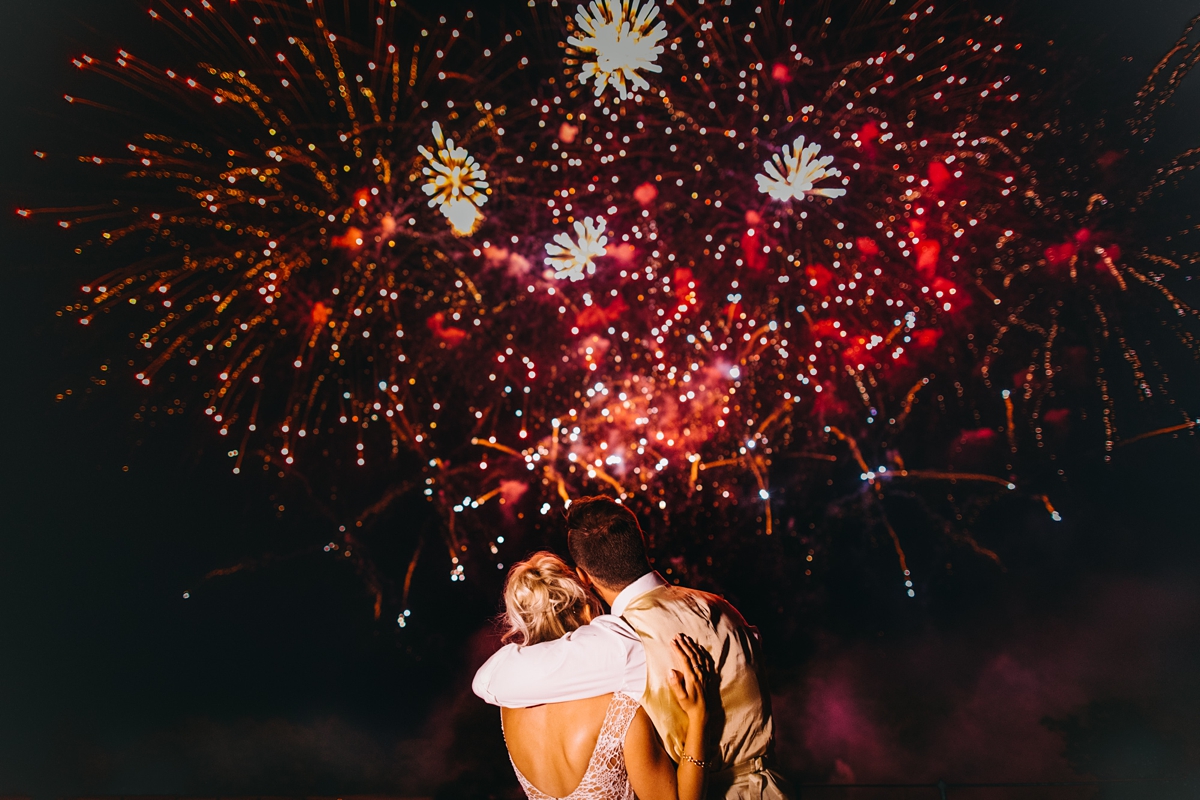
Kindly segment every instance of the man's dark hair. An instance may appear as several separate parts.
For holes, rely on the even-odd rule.
[[[566,516],[569,551],[576,564],[604,586],[619,590],[651,571],[643,533],[636,517],[628,508],[605,496],[584,497],[572,503]]]

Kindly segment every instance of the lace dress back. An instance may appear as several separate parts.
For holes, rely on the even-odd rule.
[[[540,791],[529,782],[513,762],[513,768],[519,782],[529,800],[637,800],[628,779],[624,757],[623,746],[630,725],[640,706],[638,701],[622,693],[614,693],[607,710],[596,744],[581,782],[570,794],[563,798],[555,798]]]

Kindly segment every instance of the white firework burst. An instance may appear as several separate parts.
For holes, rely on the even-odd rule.
[[[833,198],[844,196],[847,191],[842,188],[815,187],[816,183],[828,177],[841,177],[842,173],[836,168],[831,167],[833,156],[817,157],[822,147],[815,142],[805,145],[805,136],[800,136],[790,146],[784,145],[782,158],[777,154],[764,164],[765,173],[756,176],[760,192],[768,194],[771,198],[783,202],[803,199],[805,195],[817,195]]]
[[[434,121],[432,131],[438,150],[434,153],[420,144],[417,149],[430,163],[421,171],[428,178],[422,190],[430,197],[429,207],[438,207],[450,223],[456,235],[465,236],[473,233],[483,215],[477,210],[486,203],[489,185],[486,179],[486,173],[465,148],[455,146],[454,141],[445,139],[440,123]]]
[[[559,233],[554,237],[553,242],[545,245],[548,256],[544,262],[555,269],[555,277],[559,279],[568,278],[573,281],[581,280],[587,275],[595,274],[596,268],[595,259],[605,254],[608,238],[604,234],[607,225],[603,218],[596,220],[588,216],[583,220],[574,222],[575,240],[567,233]]]
[[[662,68],[655,63],[664,48],[658,43],[667,35],[665,23],[660,20],[654,24],[659,12],[656,3],[651,1],[642,6],[639,0],[593,0],[588,6],[580,5],[575,16],[578,32],[567,39],[577,55],[595,59],[584,62],[579,73],[580,83],[594,82],[594,93],[599,98],[610,85],[616,90],[622,100],[627,99],[631,92],[651,88],[639,71],[660,73]]]

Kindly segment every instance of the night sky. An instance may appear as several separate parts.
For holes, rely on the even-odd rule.
[[[221,443],[190,418],[152,428],[131,418],[142,399],[127,380],[91,387],[101,346],[53,314],[92,273],[70,233],[19,222],[11,212],[19,204],[50,205],[84,188],[60,184],[65,168],[33,159],[35,148],[66,157],[80,145],[62,97],[72,86],[71,57],[81,50],[105,50],[147,34],[141,4],[110,0],[0,2],[0,247],[4,433],[0,488],[0,795],[378,793],[474,796],[480,787],[511,787],[494,714],[468,692],[469,676],[492,645],[488,618],[498,606],[490,587],[430,585],[424,602],[440,604],[441,629],[410,636],[372,615],[372,601],[354,572],[321,551],[331,525],[268,478],[230,476]],[[795,632],[771,654],[781,755],[789,770],[809,781],[1060,780],[1195,774],[1200,762],[1200,531],[1195,517],[1200,445],[1187,435],[1131,445],[1105,466],[1097,449],[1067,455],[1072,477],[1054,498],[1066,521],[1051,527],[1041,514],[1003,520],[1005,572],[990,571],[920,603],[878,605],[847,586],[832,588],[799,627],[760,617],[772,653],[771,629]],[[1200,5],[1174,0],[1134,3],[1058,0],[1003,8],[1032,36],[1056,39],[1054,68],[1079,82],[1079,103],[1104,111],[1125,107],[1148,70]],[[1169,153],[1195,145],[1200,111],[1200,78],[1191,78],[1162,122],[1159,147]],[[206,572],[249,560],[257,567],[203,583]],[[1112,797],[1170,797],[1169,790],[1141,788]]]

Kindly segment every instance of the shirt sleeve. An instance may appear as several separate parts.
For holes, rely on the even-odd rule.
[[[506,707],[523,707],[582,699],[620,691],[639,700],[645,691],[646,679],[645,653],[638,635],[620,618],[604,615],[560,639],[528,646],[506,645],[496,652],[476,673],[472,686],[474,693],[490,704]]]

